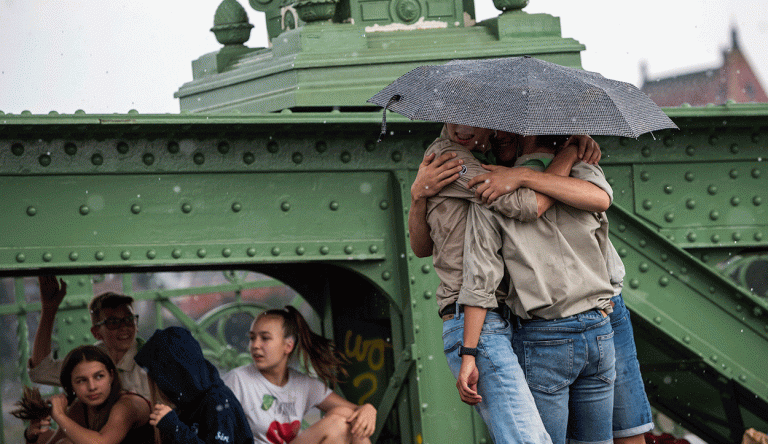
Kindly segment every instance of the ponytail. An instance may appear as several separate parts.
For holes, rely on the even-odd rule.
[[[277,316],[282,318],[284,335],[285,339],[291,337],[296,341],[292,353],[297,350],[304,365],[305,372],[309,373],[308,363],[310,363],[320,379],[329,387],[333,387],[340,382],[340,376],[348,376],[347,372],[343,366],[348,360],[337,350],[335,344],[330,340],[312,332],[306,321],[299,311],[291,305],[284,308],[268,310],[260,314],[259,317],[268,316]]]

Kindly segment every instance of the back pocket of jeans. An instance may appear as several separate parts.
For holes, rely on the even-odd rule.
[[[548,341],[524,341],[524,368],[526,379],[530,388],[541,392],[550,393],[557,391],[569,385],[574,378],[574,346],[572,338]]]
[[[613,383],[616,379],[615,362],[615,346],[613,341],[614,335],[614,331],[611,331],[609,334],[597,336],[597,340],[600,354],[600,360],[598,368],[598,377],[603,380],[609,383]]]

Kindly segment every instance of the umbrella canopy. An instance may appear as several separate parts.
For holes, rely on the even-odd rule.
[[[382,106],[412,119],[451,123],[507,131],[523,135],[567,135],[578,134],[623,136],[636,138],[646,132],[677,127],[649,97],[633,85],[606,78],[597,73],[563,66],[530,57],[518,57],[478,60],[456,60],[443,65],[424,65],[404,74],[367,101]]]

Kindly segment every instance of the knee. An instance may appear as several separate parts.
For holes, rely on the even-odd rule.
[[[325,415],[321,421],[323,421],[324,434],[329,438],[330,442],[342,442],[347,443],[351,442],[352,437],[349,424],[346,422],[350,414],[342,415],[335,413],[331,410]]]

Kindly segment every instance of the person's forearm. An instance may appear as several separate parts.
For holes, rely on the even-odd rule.
[[[464,306],[464,322],[463,343],[464,347],[473,348],[477,347],[479,341],[487,311],[486,308],[474,306]]]
[[[430,235],[430,228],[426,219],[426,199],[412,199],[408,217],[409,240],[411,248],[416,256],[421,258],[431,256],[433,248],[433,242]]]
[[[42,310],[41,315],[35,335],[31,353],[29,360],[29,364],[30,368],[34,368],[46,357],[51,353],[51,344],[53,327],[56,311]]]
[[[589,182],[575,178],[559,176],[554,174],[531,171],[531,174],[527,174],[523,181],[524,186],[538,192],[546,195],[558,201],[581,210],[588,211],[601,212],[607,210],[610,205],[610,197],[606,192],[597,186]]]

